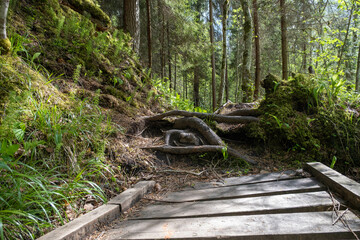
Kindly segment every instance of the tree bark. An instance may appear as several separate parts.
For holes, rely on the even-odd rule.
[[[173,111],[166,112],[158,115],[147,117],[144,119],[147,121],[155,121],[160,120],[166,117],[173,116],[195,117],[196,117],[204,119],[208,118],[218,122],[229,123],[243,123],[258,122],[259,120],[258,118],[250,116],[228,116],[219,114],[205,113],[191,112],[180,110],[171,110]]]
[[[140,41],[140,17],[139,0],[124,0],[124,27],[125,31],[130,33],[130,34],[133,39],[133,50],[137,53],[139,53]]]
[[[359,92],[360,82],[360,43],[359,45],[357,62],[356,75],[355,90],[357,92]]]
[[[254,100],[257,100],[259,96],[260,83],[261,75],[261,68],[260,63],[261,65],[260,45],[259,27],[258,14],[258,9],[257,0],[253,0],[253,20],[254,24],[255,44],[255,85],[254,96]]]
[[[170,33],[169,21],[167,21],[167,43],[168,47],[167,45],[168,55],[168,77],[170,84],[170,88],[172,88],[172,75],[171,58],[171,50]]]
[[[252,22],[250,9],[249,4],[249,0],[240,0],[242,7],[244,15],[244,49],[243,54],[242,77],[242,90],[243,94],[242,102],[248,102],[252,100],[251,79],[250,73],[251,67],[252,42]]]
[[[224,95],[225,83],[225,73],[227,49],[227,39],[226,35],[227,27],[227,15],[229,4],[229,0],[224,0],[223,7],[222,25],[223,29],[222,28],[223,42],[223,47],[222,45],[223,50],[222,54],[221,73],[221,79],[217,105],[220,106],[222,103]]]
[[[6,54],[10,51],[11,47],[11,44],[8,38],[7,37],[6,25],[6,21],[8,10],[10,0],[1,0],[0,3],[0,53],[2,54]]]
[[[147,12],[147,30],[148,48],[148,67],[151,68],[152,66],[152,41],[151,24],[151,5],[150,0],[146,0]]]
[[[195,108],[200,106],[200,94],[199,96],[200,79],[199,72],[200,70],[198,66],[195,66],[194,69],[194,74],[193,91],[193,98]]]
[[[209,6],[210,24],[210,33],[211,51],[211,57],[212,75],[212,108],[214,112],[216,108],[216,75],[215,62],[214,43],[214,36],[213,17],[213,7],[212,0],[209,0]]]
[[[162,79],[165,77],[165,61],[164,44],[165,40],[164,39],[164,31],[165,25],[163,9],[162,0],[158,0],[158,16],[160,20],[160,24],[161,28],[160,33],[160,66],[161,70],[160,71],[160,75]]]
[[[340,68],[342,60],[343,54],[345,50],[345,48],[347,41],[349,33],[351,22],[352,17],[355,4],[352,4],[352,5],[349,18],[348,21],[346,32],[345,38],[341,49],[339,55],[339,60],[336,72],[338,72]]]
[[[229,101],[229,88],[228,73],[228,59],[226,58],[225,76],[225,96],[226,102]]]
[[[174,90],[176,93],[177,89],[177,55],[175,52],[174,62],[175,60],[174,65]]]
[[[288,78],[288,67],[287,48],[288,50],[287,43],[287,26],[286,17],[285,0],[280,0],[281,20],[281,36],[282,56],[282,78],[285,80],[289,79]]]

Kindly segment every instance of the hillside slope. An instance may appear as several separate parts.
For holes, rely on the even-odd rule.
[[[109,17],[95,4],[90,0],[19,0],[11,2],[8,19],[8,35],[12,44],[11,54],[0,57],[0,160],[0,205],[0,239],[32,239],[100,205],[110,197],[137,181],[136,172],[149,167],[144,159],[149,158],[138,149],[134,149],[128,142],[125,132],[129,130],[131,123],[140,116],[151,113],[151,109],[161,108],[159,101],[153,97],[157,92],[151,85],[151,80],[147,71],[143,69],[131,48],[130,37],[119,30],[112,28]]]

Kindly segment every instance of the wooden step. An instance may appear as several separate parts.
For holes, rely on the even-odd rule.
[[[360,210],[360,184],[353,180],[326,166],[324,164],[317,162],[313,162],[311,163],[307,163],[304,168],[314,176],[320,181],[326,185],[332,190],[336,192],[354,208]]]
[[[352,232],[339,221],[334,225],[332,225],[332,216],[333,212],[314,212],[283,214],[252,215],[248,216],[234,216],[214,217],[170,219],[148,220],[140,220],[126,221],[120,224],[118,229],[110,231],[107,235],[108,240],[140,239],[144,240],[149,239],[217,239],[222,238],[254,240],[273,239],[281,240],[312,239],[322,240],[345,239],[354,239]],[[354,232],[360,234],[360,221],[353,213],[349,212],[345,215],[349,225]]]
[[[293,171],[289,170],[289,171],[270,173],[260,174],[245,176],[238,177],[226,178],[222,181],[203,182],[195,183],[194,186],[190,187],[184,190],[198,189],[202,189],[218,187],[229,186],[248,184],[251,184],[263,182],[278,181],[291,179],[298,178],[295,171]]]
[[[331,210],[333,206],[333,203],[328,193],[324,191],[319,192],[302,193],[267,196],[246,198],[208,201],[179,203],[164,205],[153,205],[148,207],[141,211],[141,215],[133,219],[150,219],[173,218],[188,218],[193,217],[216,216],[252,215],[257,214],[284,213],[314,211],[322,211]]]
[[[283,181],[271,182],[243,185],[215,188],[185,191],[170,193],[162,200],[172,202],[184,202],[223,199],[236,198],[251,197],[282,194],[293,193],[308,192],[325,190],[325,186],[311,178],[304,178],[300,179],[296,179]]]

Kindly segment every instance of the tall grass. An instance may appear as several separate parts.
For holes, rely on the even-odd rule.
[[[1,118],[0,135],[0,239],[34,239],[55,226],[62,224],[68,221],[66,210],[69,205],[76,211],[80,211],[81,199],[91,196],[98,202],[106,202],[106,197],[99,184],[106,184],[113,174],[104,157],[107,136],[116,131],[102,114],[100,109],[96,103],[96,99],[87,99],[83,100],[66,98],[49,85],[47,89],[41,91],[32,87],[36,84],[46,86],[47,78],[39,79],[39,72],[33,74],[27,71],[16,69],[18,73],[17,78],[22,88],[11,92],[6,98],[6,110]],[[20,69],[29,65],[17,63],[13,65],[10,61],[2,71],[0,81],[7,81],[9,76],[15,69],[6,70],[21,65]],[[23,81],[29,83],[24,85]]]

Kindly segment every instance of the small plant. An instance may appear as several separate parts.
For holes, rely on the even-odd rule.
[[[77,84],[80,76],[82,66],[83,65],[79,64],[75,67],[77,68],[74,70],[73,76],[73,80],[75,84]]]
[[[330,167],[332,170],[334,167],[336,163],[337,159],[337,157],[336,156],[333,156],[332,161]]]

